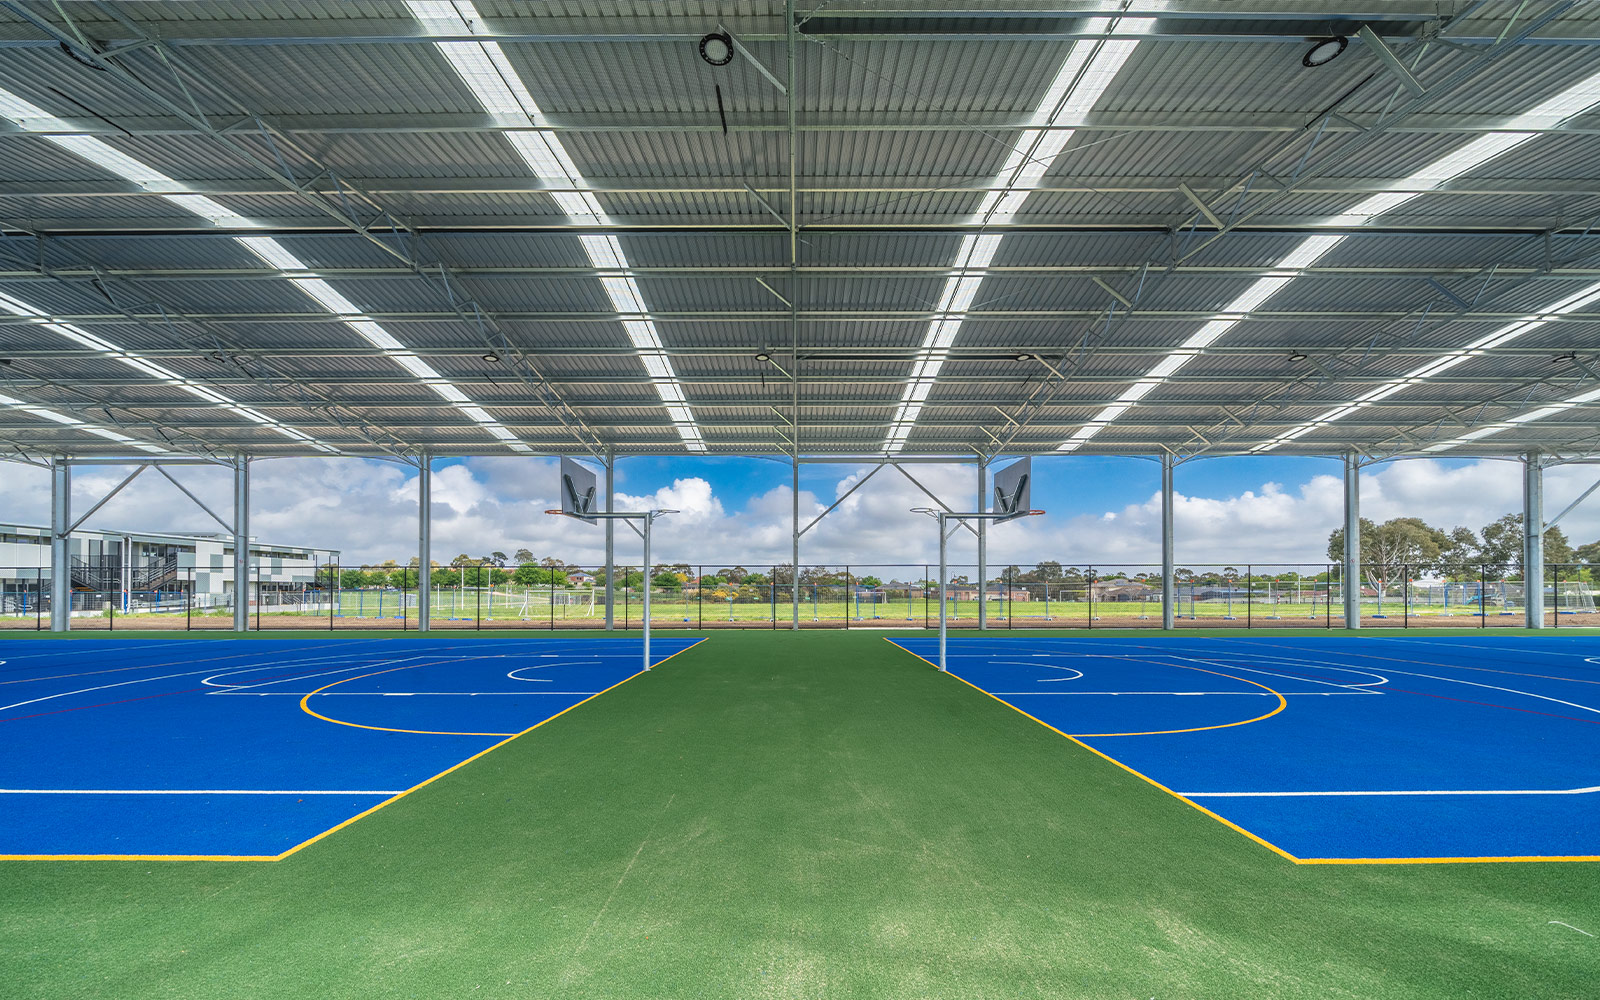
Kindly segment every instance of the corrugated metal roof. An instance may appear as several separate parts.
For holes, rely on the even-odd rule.
[[[903,394],[975,211],[1071,47],[1040,35],[1084,26],[1059,4],[1030,3],[957,19],[955,0],[866,0],[816,11],[796,54],[795,237],[790,259],[788,99],[743,57],[718,70],[696,57],[693,40],[720,21],[747,38],[749,52],[786,78],[781,2],[484,2],[486,26],[540,39],[505,44],[508,57],[612,221],[667,356],[712,447],[786,448],[773,429],[800,375],[801,439],[818,451],[875,450]],[[118,3],[115,12],[168,37],[203,112],[251,146],[251,156],[181,121],[149,94],[45,45],[4,48],[0,85],[97,133],[109,145],[251,217],[404,345],[539,448],[570,444],[558,398],[622,451],[682,446],[574,226],[439,54],[396,2]],[[908,451],[967,452],[994,447],[979,427],[1045,451],[1099,411],[1327,220],[1595,71],[1591,46],[1524,46],[1483,67],[1470,52],[1415,43],[1430,30],[1496,35],[1506,18],[1485,8],[1455,27],[1416,10],[1377,23],[1431,90],[1398,130],[1357,130],[1396,110],[1393,80],[1360,42],[1326,68],[1302,68],[1303,39],[1279,22],[1164,18],[1123,67],[1019,210],[982,233],[1003,238],[956,334]],[[1581,125],[1562,135],[1543,135],[1349,233],[1338,245],[1116,421],[1085,451],[1195,446],[1189,427],[1215,428],[1223,449],[1242,449],[1600,281],[1600,185],[1591,184],[1600,138]],[[370,446],[321,411],[329,398],[418,447],[498,448],[400,365],[210,224],[39,137],[0,131],[0,223],[52,237],[0,234],[0,290],[197,381],[359,450]],[[1404,448],[1394,432],[1476,405],[1493,420],[1581,391],[1600,329],[1592,306],[1464,361],[1288,448]],[[128,426],[192,427],[205,442],[283,452],[291,443],[114,358],[25,322],[0,321],[8,386],[28,402],[127,415]],[[373,195],[303,194],[271,185],[278,164],[301,182],[327,169]],[[57,426],[13,430],[27,446],[110,448]],[[1568,422],[1484,440],[1490,450],[1574,439]],[[276,120],[300,149],[279,161],[238,110]],[[1220,237],[1202,224],[1180,184],[1241,227]],[[1600,11],[1579,6],[1545,33],[1594,34]],[[95,7],[75,12],[94,38],[130,33]],[[1170,38],[1177,30],[1272,34],[1277,40]],[[1285,0],[1254,5],[1319,22],[1323,8]],[[160,89],[168,79],[145,50],[125,60]],[[318,197],[374,229],[369,239],[316,207]],[[425,231],[423,239],[387,232],[386,211]],[[0,12],[0,39],[38,35]],[[1029,425],[1013,430],[998,409],[1021,417],[1027,400],[1039,405]]]

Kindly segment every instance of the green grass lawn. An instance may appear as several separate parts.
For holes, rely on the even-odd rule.
[[[1600,979],[1600,941],[1548,921],[1600,933],[1600,863],[1298,867],[872,634],[727,632],[279,863],[0,862],[0,994],[8,998],[328,997],[843,998],[1568,998],[1595,997]]]

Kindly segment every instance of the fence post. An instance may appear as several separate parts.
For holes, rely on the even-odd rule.
[[[1486,564],[1480,564],[1480,589],[1478,605],[1479,605],[1480,628],[1486,628],[1487,616],[1487,605]]]

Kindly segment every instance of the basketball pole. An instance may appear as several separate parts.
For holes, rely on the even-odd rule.
[[[654,520],[661,516],[679,512],[671,509],[654,509],[646,511],[624,512],[600,512],[578,513],[561,509],[548,509],[545,514],[571,517],[591,523],[596,520],[635,520],[642,520],[643,558],[643,649],[642,653],[643,671],[651,671],[650,648],[651,641],[650,588],[651,531]]]
[[[947,673],[948,594],[947,571],[947,522],[952,519],[958,521],[973,520],[983,522],[1001,522],[1024,516],[1043,515],[1045,510],[1032,510],[1008,512],[951,512],[935,508],[911,508],[912,512],[928,514],[936,519],[939,536],[939,638],[938,669]],[[987,584],[980,578],[978,586],[981,597]]]

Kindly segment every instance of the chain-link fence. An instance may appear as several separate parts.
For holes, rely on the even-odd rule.
[[[651,567],[616,565],[610,583],[610,621],[615,628],[639,628],[649,587],[651,627],[658,629],[768,628],[921,628],[937,626],[941,593],[936,565],[922,564],[820,566],[770,566],[661,564]],[[952,629],[1161,629],[1163,620],[1161,567],[1147,564],[1073,565],[1049,561],[1032,567],[990,567],[985,580],[971,564],[950,565],[943,595]],[[435,567],[430,571],[426,599],[431,629],[578,629],[606,627],[608,583],[604,568],[555,564],[508,566],[482,561]],[[1340,564],[1235,564],[1180,565],[1174,571],[1172,616],[1175,628],[1343,628],[1346,588]],[[424,601],[418,567],[391,564],[350,566],[329,563],[293,583],[265,581],[252,565],[242,595],[250,629],[416,629]],[[1366,565],[1351,586],[1364,628],[1523,626],[1530,589],[1514,566],[1468,565],[1446,574],[1404,565]],[[230,574],[176,567],[147,587],[84,586],[74,573],[68,591],[70,625],[74,630],[127,629],[231,630],[238,593]],[[1547,565],[1542,590],[1546,627],[1597,626],[1595,567],[1587,564]],[[0,628],[47,630],[51,620],[51,570],[47,567],[0,568]]]

